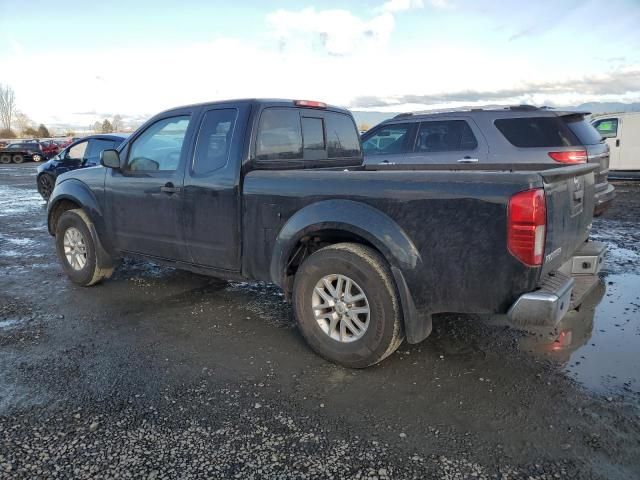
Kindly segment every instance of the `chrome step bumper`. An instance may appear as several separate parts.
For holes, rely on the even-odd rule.
[[[601,242],[587,242],[559,270],[550,274],[538,290],[521,295],[508,311],[508,317],[511,323],[517,326],[555,326],[566,314],[569,310],[578,307],[586,296],[595,288],[599,281],[598,273],[602,267],[607,246]]]

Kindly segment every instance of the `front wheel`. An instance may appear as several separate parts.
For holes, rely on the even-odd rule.
[[[15,164],[22,164],[24,161],[24,156],[20,155],[14,155],[12,159]]]
[[[38,154],[34,154],[32,157],[32,159],[34,162],[38,162],[42,161],[43,157],[42,156]]]
[[[72,282],[82,286],[90,286],[110,276],[113,271],[113,262],[99,246],[97,246],[91,233],[91,221],[81,209],[73,209],[65,212],[61,215],[56,226],[56,248],[59,259],[65,272]]]
[[[314,351],[328,360],[347,367],[362,368],[378,363],[396,350],[404,339],[401,317],[401,310],[395,285],[388,265],[381,255],[369,247],[352,243],[342,243],[329,246],[317,251],[305,260],[296,273],[293,296],[295,313],[300,331]]]
[[[55,179],[50,175],[46,173],[44,173],[37,177],[37,185],[38,191],[41,195],[45,201],[48,201],[50,197],[54,187],[55,183]]]

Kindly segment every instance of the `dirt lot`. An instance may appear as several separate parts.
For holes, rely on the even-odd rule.
[[[406,345],[379,366],[355,372],[334,366],[313,355],[293,326],[292,312],[277,289],[265,284],[228,283],[141,262],[125,261],[109,282],[88,289],[72,286],[62,274],[45,223],[45,206],[35,190],[35,165],[0,167],[0,477],[7,478],[370,478],[640,478],[640,185],[619,184],[617,204],[594,224],[594,237],[611,245],[602,287],[579,312],[572,312],[556,336],[525,334],[469,316],[445,315],[436,318],[434,334],[420,345]]]

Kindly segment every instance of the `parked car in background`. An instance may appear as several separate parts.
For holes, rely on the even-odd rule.
[[[366,164],[388,163],[405,165],[418,164],[486,164],[535,165],[592,163],[600,165],[596,174],[596,192],[595,215],[603,213],[615,196],[614,187],[608,183],[607,176],[609,168],[609,147],[586,119],[588,112],[557,111],[550,109],[523,105],[499,109],[478,109],[417,114],[403,113],[383,122],[366,132],[362,138]]]
[[[610,148],[610,174],[611,178],[628,179],[640,179],[640,112],[622,113],[592,116],[592,124],[606,141]]]
[[[60,148],[65,148],[71,144],[72,143],[84,137],[73,137],[71,138],[59,140],[57,142]]]
[[[55,141],[51,140],[44,140],[46,141],[41,141],[39,142],[42,148],[42,149],[45,154],[47,159],[52,157],[58,153],[60,149],[60,147]]]
[[[605,244],[588,241],[593,217],[595,165],[529,164],[514,170],[509,163],[497,167],[473,165],[440,166],[362,165],[361,142],[350,112],[318,102],[299,100],[238,100],[180,107],[158,114],[132,134],[118,150],[104,150],[100,162],[106,167],[75,170],[59,177],[48,205],[48,223],[63,270],[74,283],[87,287],[109,277],[121,255],[142,256],[159,263],[227,279],[265,280],[279,285],[291,301],[300,332],[316,352],[334,362],[351,367],[367,367],[392,354],[406,338],[411,344],[422,341],[432,332],[432,314],[443,312],[507,313],[514,324],[556,325],[598,282]]]
[[[35,162],[39,162],[47,158],[39,142],[30,141],[32,142],[20,142],[12,143],[1,149],[0,150],[0,163],[5,164],[13,163],[20,164],[27,160],[31,160]]]
[[[37,190],[45,200],[49,199],[57,178],[60,174],[80,168],[95,166],[99,164],[100,153],[104,150],[117,148],[123,141],[127,135],[121,134],[102,134],[85,137],[71,144],[47,162],[37,167]]]

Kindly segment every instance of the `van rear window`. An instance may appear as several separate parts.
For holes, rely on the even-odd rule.
[[[494,122],[497,128],[512,145],[521,148],[558,147],[576,146],[581,145],[580,141],[569,127],[559,117],[553,116],[548,117],[531,117],[499,119]]]

